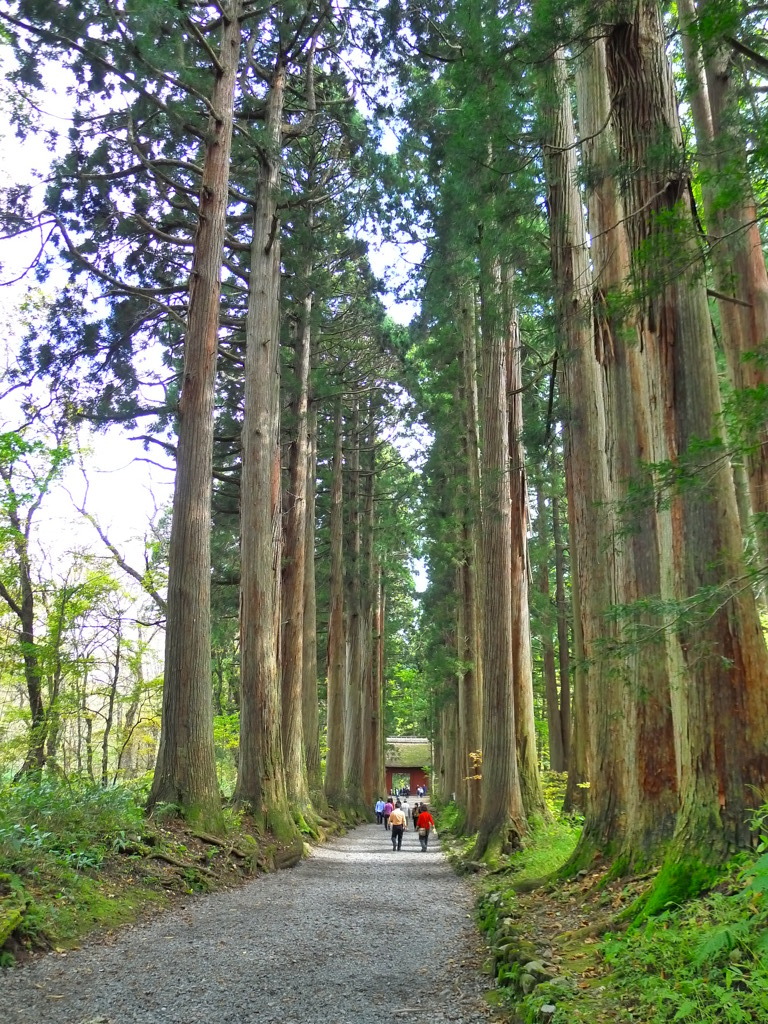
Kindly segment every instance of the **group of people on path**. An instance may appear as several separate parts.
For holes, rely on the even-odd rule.
[[[383,823],[385,831],[390,831],[393,851],[401,851],[402,841],[409,819],[412,819],[414,829],[418,834],[420,845],[422,852],[427,852],[430,832],[436,831],[433,817],[424,803],[416,804],[412,812],[407,799],[402,804],[400,800],[389,796],[386,801],[381,798],[376,802],[375,809],[378,825]]]

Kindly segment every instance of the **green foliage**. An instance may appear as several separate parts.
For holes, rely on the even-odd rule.
[[[225,797],[231,796],[234,791],[236,779],[240,720],[239,711],[231,714],[222,714],[214,716],[214,740],[216,759],[217,774],[221,791]]]
[[[10,900],[24,911],[14,934],[21,940],[37,944],[43,936],[51,944],[72,942],[86,928],[101,922],[113,925],[133,915],[133,907],[148,895],[133,888],[118,901],[97,875],[109,856],[132,848],[140,841],[144,813],[129,788],[102,788],[89,781],[65,782],[56,777],[34,781],[28,778],[5,786],[0,793],[0,873],[4,905]]]
[[[765,939],[768,922],[768,906],[764,892],[754,890],[748,880],[756,869],[753,864],[749,869],[734,867],[722,876],[716,889],[704,896],[663,912],[637,930],[611,937],[602,947],[603,956],[612,969],[615,982],[627,1000],[640,1004],[641,1019],[651,1024],[690,1020],[696,1024],[740,1024],[765,1019],[768,1012],[768,964]]]
[[[581,831],[581,823],[563,819],[538,825],[526,839],[522,850],[511,855],[505,862],[505,869],[514,874],[515,885],[528,880],[550,877],[566,861],[576,847]]]
[[[430,711],[430,693],[424,682],[421,672],[415,666],[397,665],[388,671],[385,698],[385,733],[389,736],[402,736],[423,735]]]
[[[67,782],[52,776],[39,781],[23,780],[5,787],[0,796],[0,863],[23,875],[33,875],[41,869],[41,858],[78,870],[98,868],[107,854],[133,842],[142,827],[143,813],[131,791],[124,787],[104,788],[89,781]]]

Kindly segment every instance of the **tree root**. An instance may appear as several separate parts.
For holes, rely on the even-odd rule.
[[[565,941],[576,941],[587,938],[601,936],[607,932],[626,931],[630,924],[629,920],[621,920],[616,916],[612,916],[574,930],[562,933],[561,938]]]
[[[185,871],[195,871],[213,878],[217,877],[213,871],[200,865],[182,861],[162,851],[154,851],[147,855],[147,859],[158,859],[178,868]]]

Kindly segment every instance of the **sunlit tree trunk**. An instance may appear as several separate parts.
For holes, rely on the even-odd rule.
[[[665,595],[682,603],[676,629],[685,673],[672,692],[681,764],[681,805],[676,834],[676,849],[695,856],[719,857],[749,841],[748,809],[768,777],[768,699],[768,660],[751,589],[740,584],[744,570],[734,484],[726,456],[716,445],[721,407],[705,290],[698,273],[698,256],[672,78],[666,58],[662,20],[656,2],[639,0],[632,21],[612,26],[605,41],[619,159],[628,172],[624,183],[634,275],[644,288],[639,320],[643,348],[655,362],[659,405],[665,412],[657,440],[657,452],[665,447],[670,463],[687,477],[690,485],[670,489],[673,594]],[[663,264],[639,258],[641,254],[665,260]],[[674,219],[673,242],[665,228]]]
[[[220,284],[227,206],[234,105],[240,47],[242,2],[235,0],[222,6],[222,40],[211,103],[215,115],[211,118],[205,156],[190,280],[188,320],[178,417],[177,463],[169,557],[163,700],[158,757],[148,802],[150,808],[159,802],[179,805],[187,815],[209,819],[218,814],[220,798],[216,774],[213,735],[210,616],[210,553],[214,391],[218,344]]]
[[[614,603],[613,531],[607,433],[601,371],[596,357],[592,314],[592,284],[581,198],[577,185],[577,169],[573,123],[563,52],[556,52],[542,99],[545,123],[550,132],[544,149],[557,315],[561,333],[564,390],[567,410],[565,449],[572,573],[577,587],[574,591],[574,636],[577,653],[575,744],[572,750],[567,805],[578,801],[577,778],[585,771],[588,786],[587,817],[582,840],[588,859],[594,846],[602,847],[616,828],[616,809],[625,805],[625,777],[622,753],[621,703],[603,651],[609,629],[605,614]]]
[[[674,828],[677,805],[677,770],[671,711],[670,679],[673,673],[675,646],[659,615],[645,609],[659,598],[662,572],[672,570],[665,552],[671,523],[669,511],[658,508],[653,493],[653,482],[647,464],[657,456],[651,440],[656,406],[652,400],[653,373],[640,340],[636,316],[627,298],[630,288],[630,259],[623,207],[615,174],[615,159],[604,42],[598,37],[586,52],[580,75],[579,117],[585,140],[581,151],[589,183],[586,192],[593,270],[593,304],[597,354],[602,372],[609,446],[608,459],[612,500],[615,510],[613,548],[615,563],[615,636],[604,652],[614,679],[612,713],[622,721],[625,735],[620,754],[626,770],[626,804],[614,804],[615,825],[610,832],[623,844],[628,861],[658,859]]]

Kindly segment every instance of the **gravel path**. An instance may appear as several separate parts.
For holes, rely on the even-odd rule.
[[[265,876],[232,891],[198,898],[148,924],[121,930],[111,942],[63,955],[54,953],[29,966],[0,972],[0,1019],[6,1024],[246,1024],[370,1024],[417,1018],[426,1024],[485,1024],[493,1018],[481,995],[488,980],[478,972],[483,954],[470,917],[472,898],[468,885],[454,875],[433,839],[427,853],[420,852],[414,831],[407,831],[401,852],[394,852],[383,827],[370,824],[320,848],[296,868]]]

